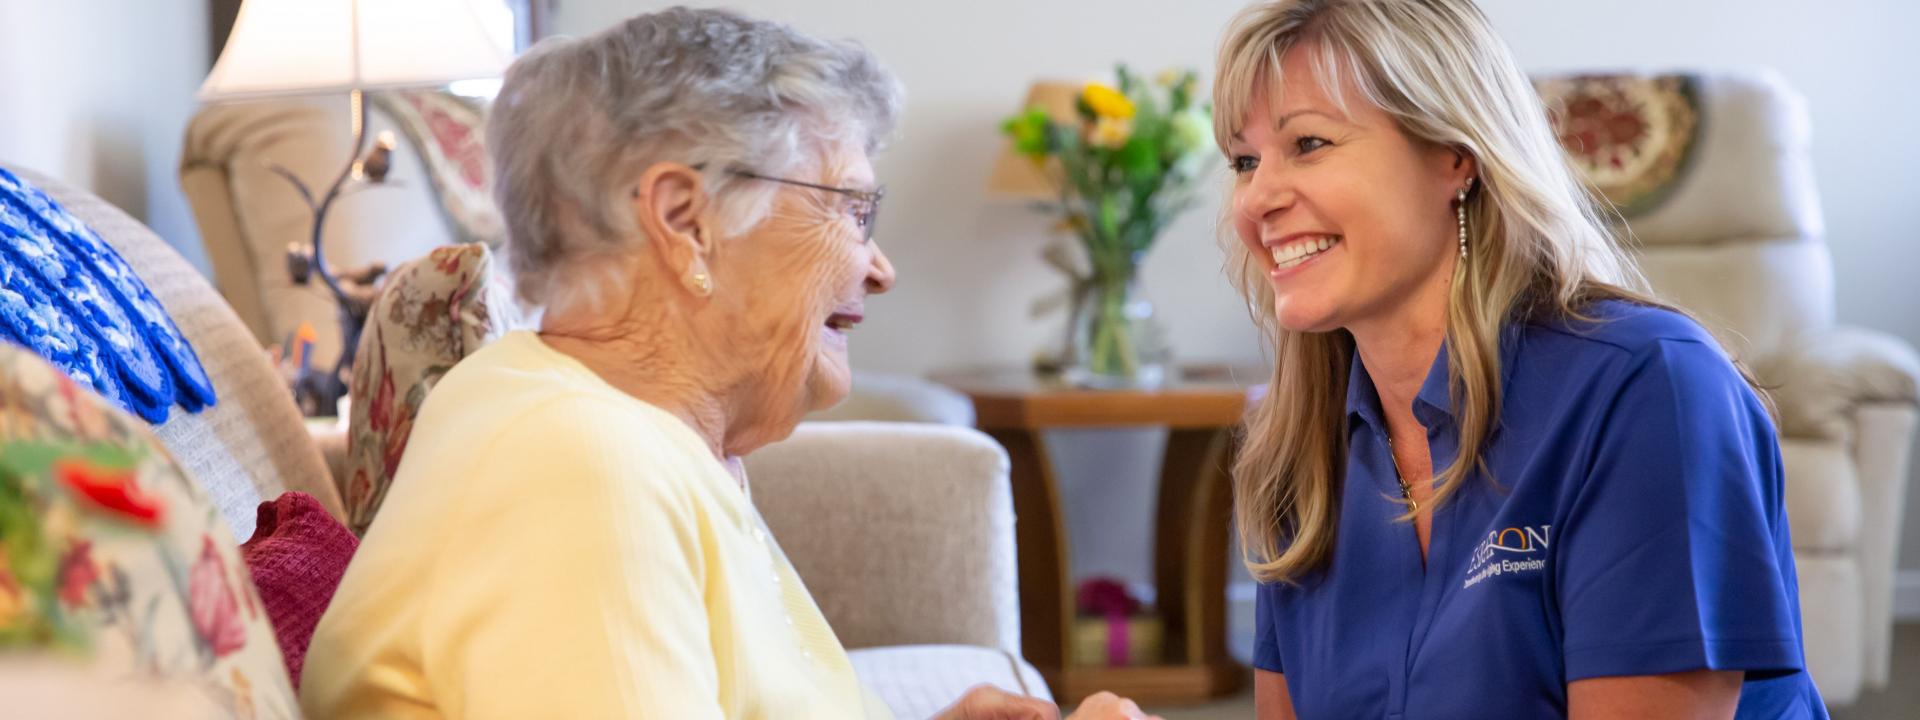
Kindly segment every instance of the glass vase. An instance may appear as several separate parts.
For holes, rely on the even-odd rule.
[[[1124,272],[1090,278],[1078,288],[1074,301],[1066,379],[1076,386],[1100,389],[1150,389],[1163,384],[1170,354],[1152,304],[1141,292],[1137,276],[1137,267],[1128,267]]]

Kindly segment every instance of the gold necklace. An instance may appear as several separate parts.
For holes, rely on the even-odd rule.
[[[1411,512],[1418,513],[1420,509],[1419,503],[1411,497],[1411,486],[1406,480],[1400,468],[1393,446],[1393,442],[1389,433],[1386,437],[1391,462],[1395,473],[1395,478],[1403,495],[1403,500],[1410,508]]]

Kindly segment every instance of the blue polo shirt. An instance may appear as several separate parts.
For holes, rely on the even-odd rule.
[[[1589,309],[1596,322],[1515,323],[1502,339],[1503,408],[1483,464],[1435,514],[1428,558],[1423,565],[1413,525],[1393,520],[1403,510],[1376,390],[1356,354],[1351,367],[1347,401],[1349,447],[1331,563],[1291,584],[1262,585],[1257,597],[1255,667],[1284,674],[1295,710],[1301,718],[1535,718],[1567,715],[1567,684],[1581,679],[1710,669],[1746,671],[1737,718],[1827,718],[1823,702],[1804,668],[1796,577],[1785,511],[1780,453],[1768,412],[1706,332],[1682,315],[1622,302],[1601,302]],[[1448,360],[1443,347],[1411,408],[1427,432],[1435,470],[1450,466],[1457,455],[1458,431],[1448,393]]]

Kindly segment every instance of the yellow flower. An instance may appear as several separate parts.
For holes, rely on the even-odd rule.
[[[1123,120],[1130,119],[1135,115],[1136,109],[1131,100],[1114,88],[1098,83],[1088,83],[1083,90],[1083,99],[1099,118],[1104,119],[1110,118]]]
[[[1124,146],[1131,136],[1132,130],[1131,120],[1104,116],[1099,118],[1089,134],[1088,141],[1093,146],[1112,149],[1116,149]]]

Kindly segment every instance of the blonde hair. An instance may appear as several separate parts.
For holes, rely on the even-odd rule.
[[[1615,298],[1657,306],[1632,260],[1619,248],[1592,195],[1557,143],[1538,96],[1480,10],[1468,0],[1276,0],[1246,9],[1230,24],[1219,53],[1214,90],[1216,140],[1224,152],[1262,88],[1275,100],[1285,85],[1280,59],[1294,47],[1307,51],[1315,81],[1344,110],[1343,84],[1389,115],[1414,140],[1454,148],[1477,159],[1478,179],[1466,202],[1470,253],[1455,272],[1446,315],[1449,387],[1459,431],[1459,458],[1436,475],[1432,507],[1442,505],[1481,462],[1501,408],[1500,333],[1508,322],[1529,317],[1581,318],[1580,309],[1596,299]],[[1325,565],[1333,548],[1346,449],[1345,397],[1354,340],[1343,330],[1321,333],[1287,331],[1278,325],[1265,267],[1234,235],[1231,222],[1221,222],[1228,274],[1276,352],[1270,390],[1249,414],[1233,478],[1236,516],[1245,562],[1256,579],[1288,582]]]

